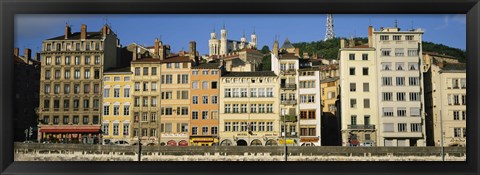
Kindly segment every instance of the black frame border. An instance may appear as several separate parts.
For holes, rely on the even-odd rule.
[[[190,0],[105,0],[101,1],[89,0],[45,0],[41,1],[29,0],[1,0],[0,5],[0,43],[0,78],[1,82],[0,97],[0,174],[73,174],[77,173],[86,174],[137,174],[239,174],[243,173],[258,174],[334,174],[418,174],[480,174],[478,167],[479,162],[478,158],[480,135],[478,129],[479,121],[476,117],[479,113],[479,66],[478,62],[480,45],[480,5],[479,0],[438,0],[433,2],[426,0],[319,0],[264,0],[260,1],[250,0],[239,1],[231,0],[204,0],[200,1]],[[13,61],[12,56],[14,37],[13,23],[15,14],[319,14],[322,13],[347,14],[456,14],[467,14],[467,79],[468,83],[467,90],[467,116],[467,129],[467,162],[264,162],[260,163],[254,162],[88,162],[13,162],[13,96],[14,92],[13,83]]]

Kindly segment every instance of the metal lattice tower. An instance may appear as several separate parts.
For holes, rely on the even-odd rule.
[[[335,36],[333,26],[334,28],[333,22],[333,18],[332,14],[327,14],[326,31],[325,37],[324,41],[325,41],[329,39],[333,39]]]

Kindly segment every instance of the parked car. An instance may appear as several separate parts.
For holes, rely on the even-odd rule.
[[[369,140],[368,140],[364,142],[363,145],[365,147],[373,147],[374,146],[373,141]]]
[[[126,141],[121,140],[119,141],[112,142],[115,144],[113,145],[125,146],[129,146],[130,144]]]

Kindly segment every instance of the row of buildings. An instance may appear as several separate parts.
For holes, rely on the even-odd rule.
[[[216,40],[216,34],[212,33],[209,43],[210,53],[202,58],[196,50],[196,42],[190,41],[188,51],[171,52],[170,46],[155,38],[153,46],[144,46],[133,43],[123,48],[115,33],[106,24],[97,32],[87,32],[87,25],[82,25],[80,32],[73,33],[67,24],[64,35],[45,40],[42,44],[40,71],[39,105],[36,111],[38,116],[38,140],[71,143],[105,143],[154,145],[185,146],[235,145],[240,146],[296,145],[301,146],[313,145],[317,146],[326,145],[358,146],[370,144],[377,146],[414,146],[439,145],[440,122],[443,122],[444,145],[465,145],[465,119],[465,66],[446,56],[430,53],[423,53],[421,46],[423,32],[418,30],[402,31],[398,28],[382,28],[375,32],[372,26],[368,28],[369,43],[358,46],[352,38],[348,43],[342,39],[338,62],[302,55],[287,39],[281,47],[276,39],[271,52],[271,70],[261,70],[263,54],[256,50],[256,34],[252,33],[252,41],[248,42],[242,37],[240,44],[232,41],[228,47],[225,27],[221,31],[221,40]]]

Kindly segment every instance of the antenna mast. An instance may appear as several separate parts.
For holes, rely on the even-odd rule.
[[[326,31],[325,37],[324,41],[331,39],[333,39],[335,37],[334,32],[333,18],[332,14],[327,14]]]

